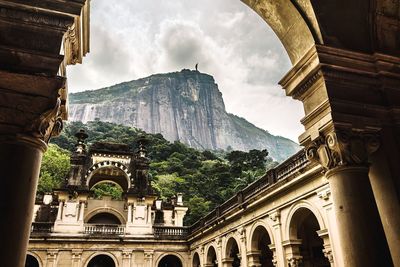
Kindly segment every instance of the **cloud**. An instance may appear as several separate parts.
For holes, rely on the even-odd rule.
[[[200,71],[208,73],[214,76],[224,97],[226,107],[228,111],[243,117],[256,125],[269,131],[296,140],[302,129],[299,120],[303,114],[301,103],[292,100],[284,95],[284,91],[276,84],[290,68],[290,61],[282,45],[268,25],[253,11],[240,1],[222,0],[174,0],[166,1],[146,0],[121,0],[117,1],[97,0],[92,2],[91,33],[91,52],[84,60],[84,65],[68,67],[69,87],[71,92],[100,88],[125,81],[137,79],[156,73],[175,71],[185,68],[193,68],[198,62]]]

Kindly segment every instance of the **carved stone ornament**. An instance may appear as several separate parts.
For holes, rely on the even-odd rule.
[[[322,165],[327,170],[340,166],[347,166],[368,165],[368,156],[378,150],[380,144],[379,139],[376,134],[367,134],[359,132],[343,131],[336,131],[330,133],[325,136],[321,136],[305,149],[307,157],[310,161],[316,161]]]
[[[60,112],[61,100],[57,99],[56,105],[51,109],[47,111],[38,117],[25,131],[29,133],[34,137],[39,139],[47,144],[51,137],[58,136],[61,132],[63,128],[63,124]]]
[[[302,260],[301,257],[292,257],[287,259],[288,265],[290,267],[299,267]]]

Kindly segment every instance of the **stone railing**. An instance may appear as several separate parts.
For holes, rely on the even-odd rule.
[[[265,175],[258,179],[254,182],[223,203],[190,227],[189,232],[191,233],[195,232],[204,226],[212,225],[214,223],[223,215],[227,213],[234,208],[241,207],[246,205],[246,201],[256,195],[277,183],[283,181],[287,178],[299,173],[309,164],[304,150],[302,150],[297,153],[273,169],[267,171]]]
[[[31,233],[51,233],[53,230],[54,223],[52,222],[33,222],[31,226]]]
[[[84,232],[85,234],[102,235],[124,235],[125,233],[125,226],[120,225],[106,224],[86,224],[84,227]]]
[[[184,239],[187,237],[188,233],[188,228],[186,227],[166,226],[153,226],[153,229],[155,238],[160,239]]]

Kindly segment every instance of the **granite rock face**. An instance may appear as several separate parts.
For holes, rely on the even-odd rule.
[[[195,71],[186,70],[179,72],[153,75],[149,77],[119,84],[109,87],[91,91],[87,91],[70,95],[69,115],[70,120],[86,122],[97,119],[104,121],[140,128],[149,133],[161,133],[167,140],[172,141],[178,140],[195,148],[202,149],[226,149],[230,147],[235,150],[266,149],[275,160],[281,161],[299,150],[299,146],[290,140],[279,136],[274,136],[250,123],[244,119],[226,112],[222,95],[212,76]]]

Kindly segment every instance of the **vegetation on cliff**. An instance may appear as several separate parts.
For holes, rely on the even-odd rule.
[[[184,194],[185,204],[190,208],[185,220],[185,224],[191,224],[252,182],[258,177],[265,173],[266,170],[278,164],[268,157],[266,150],[252,150],[248,152],[236,151],[200,151],[179,142],[172,143],[164,139],[161,134],[147,134],[137,129],[105,122],[96,121],[85,124],[78,122],[68,123],[65,129],[60,137],[53,139],[48,151],[44,157],[38,191],[40,193],[47,192],[60,186],[68,171],[69,165],[69,151],[74,150],[75,139],[74,134],[80,129],[85,129],[89,136],[87,140],[88,145],[97,141],[104,141],[120,143],[124,143],[135,149],[137,136],[145,134],[149,142],[148,149],[151,160],[151,177],[153,186],[160,194],[165,199],[173,197],[178,191]],[[103,186],[94,190],[94,196],[109,195],[117,198],[118,190],[114,187]]]

